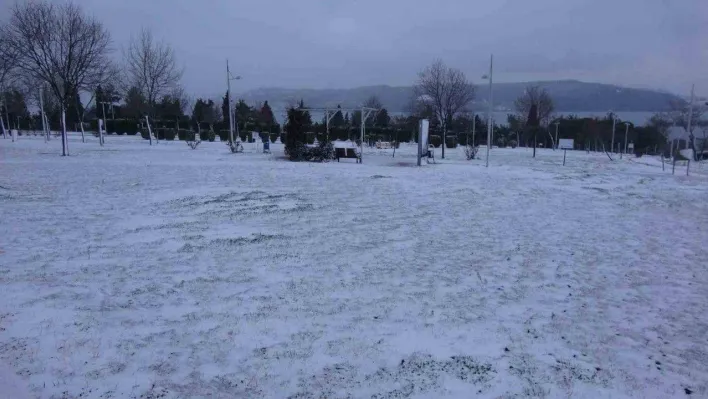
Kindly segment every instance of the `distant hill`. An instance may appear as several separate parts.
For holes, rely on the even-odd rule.
[[[495,109],[499,111],[512,110],[515,99],[519,97],[527,86],[535,84],[547,89],[554,99],[557,112],[596,112],[621,111],[666,111],[669,101],[678,97],[672,94],[655,90],[629,88],[606,84],[581,82],[574,80],[563,80],[561,81],[550,81],[507,83],[495,83],[493,94]],[[395,87],[383,85],[342,89],[299,89],[263,88],[248,91],[239,95],[249,103],[268,101],[274,109],[283,109],[301,99],[310,107],[335,107],[339,105],[346,108],[359,107],[369,96],[376,95],[391,112],[406,111],[411,97],[412,87],[408,86]],[[486,107],[488,95],[488,86],[477,86],[477,97],[473,105],[478,109]]]

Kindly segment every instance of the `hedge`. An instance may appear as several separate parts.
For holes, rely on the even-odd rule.
[[[435,148],[439,148],[441,146],[442,142],[441,136],[435,135],[430,135],[429,138],[429,144],[432,144]]]

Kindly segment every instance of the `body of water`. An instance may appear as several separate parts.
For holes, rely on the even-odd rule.
[[[655,112],[635,112],[618,112],[616,113],[619,119],[624,121],[628,121],[636,125],[645,125],[654,113]],[[555,115],[557,116],[564,115],[562,116],[574,115],[580,118],[592,117],[601,118],[607,115],[608,112],[560,112]],[[510,111],[498,111],[493,113],[493,117],[496,124],[507,125],[507,116]],[[286,115],[285,110],[274,110],[274,114],[279,123],[283,123]],[[324,112],[311,112],[313,122],[318,122],[322,120],[324,116]],[[408,113],[401,112],[390,112],[390,117],[406,115]],[[477,114],[482,118],[486,118],[486,112],[481,112]]]

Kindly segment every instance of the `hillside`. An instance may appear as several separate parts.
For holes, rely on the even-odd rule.
[[[606,84],[581,82],[572,80],[553,81],[506,83],[498,83],[494,85],[494,101],[496,110],[511,110],[515,99],[519,97],[528,85],[537,84],[547,89],[554,98],[558,112],[605,112],[610,110],[619,111],[658,111],[665,110],[669,101],[678,97],[673,94],[645,89],[628,88]],[[343,89],[299,89],[263,88],[248,91],[240,95],[249,103],[261,102],[267,100],[275,108],[281,109],[301,99],[310,107],[336,107],[339,103],[343,107],[357,107],[370,96],[376,95],[390,111],[405,111],[411,97],[412,87],[408,86],[396,87],[380,85]],[[482,107],[486,104],[488,96],[487,86],[478,86],[475,107]]]

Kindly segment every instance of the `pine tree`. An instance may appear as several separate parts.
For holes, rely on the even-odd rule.
[[[374,124],[379,127],[388,127],[388,126],[390,122],[390,117],[386,108],[382,108],[377,114],[375,120],[374,119]]]
[[[344,117],[341,110],[341,106],[339,104],[337,107],[337,111],[332,118],[330,122],[330,126],[335,127],[343,127],[345,122]]]
[[[345,113],[344,122],[345,126],[349,126],[350,125],[350,121],[349,114],[348,112]]]
[[[230,128],[230,121],[231,115],[229,111],[230,105],[229,97],[229,93],[227,92],[224,96],[222,102],[221,109],[222,107],[222,116],[226,126]]]
[[[270,106],[266,100],[260,110],[260,120],[262,125],[266,130],[270,131],[271,127],[276,123],[274,115],[272,110]]]

